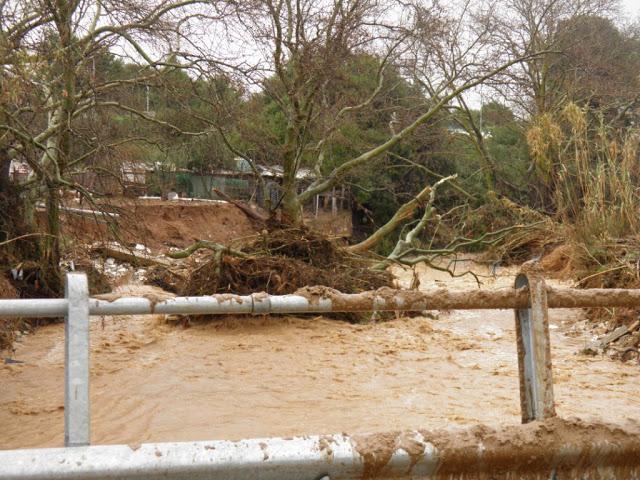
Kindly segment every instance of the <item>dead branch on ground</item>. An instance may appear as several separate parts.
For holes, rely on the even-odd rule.
[[[216,188],[213,188],[213,191],[221,198],[237,207],[250,218],[261,222],[265,222],[269,219],[261,215],[254,211],[247,205],[243,202],[231,198],[230,196]]]
[[[406,250],[400,254],[397,260],[404,264],[412,265],[429,259],[434,260],[440,257],[453,255],[470,248],[479,247],[491,247],[496,245],[503,241],[509,233],[519,230],[531,230],[544,222],[536,222],[536,223],[525,225],[515,225],[492,232],[487,232],[476,238],[471,239],[466,237],[457,237],[443,248],[437,249],[425,249],[414,247]]]
[[[211,250],[221,255],[226,254],[236,256],[242,258],[248,258],[249,255],[241,251],[232,249],[229,247],[215,242],[204,240],[198,240],[187,248],[176,252],[170,252],[166,254],[169,257],[175,259],[183,259],[188,257],[200,249],[206,249]]]

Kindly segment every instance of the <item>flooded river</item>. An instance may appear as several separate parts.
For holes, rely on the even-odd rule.
[[[409,428],[433,428],[482,422],[490,425],[517,424],[520,419],[516,351],[513,312],[507,310],[438,312],[434,317],[402,318],[386,322],[354,325],[322,318],[238,318],[185,327],[166,324],[162,316],[135,316],[91,319],[91,363],[92,442],[97,444],[224,439],[305,434],[370,432]],[[43,327],[17,344],[14,357],[25,363],[0,365],[0,449],[63,445],[63,389],[64,327],[60,324]],[[580,310],[550,310],[555,395],[559,415],[623,423],[640,418],[640,366],[575,354],[591,339],[584,329]],[[452,279],[440,271],[421,271],[421,287],[477,288],[472,277]],[[509,288],[515,270],[502,270],[496,279],[484,279],[483,288]],[[128,286],[124,289],[134,294],[151,287]],[[400,282],[408,283],[409,274],[400,274]]]

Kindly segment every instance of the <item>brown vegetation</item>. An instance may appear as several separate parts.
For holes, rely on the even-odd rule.
[[[636,186],[640,173],[638,169],[638,129],[632,125],[614,129],[603,122],[602,114],[588,107],[581,107],[574,103],[568,103],[556,116],[546,115],[544,124],[533,125],[529,132],[529,144],[538,168],[543,170],[557,210],[556,216],[562,226],[557,228],[564,240],[563,249],[557,249],[543,261],[563,278],[574,278],[581,288],[640,288],[640,227],[637,216],[640,204]],[[603,309],[589,310],[588,315],[594,324],[606,324],[606,331],[611,332],[622,325],[629,325],[637,319],[640,312],[623,309]],[[640,336],[627,335],[619,340],[627,347],[635,348],[640,342]]]
[[[390,273],[371,270],[369,266],[370,262],[363,258],[354,256],[319,234],[303,228],[292,228],[278,230],[264,231],[249,245],[241,250],[248,256],[240,258],[227,254],[217,254],[191,272],[180,292],[184,295],[208,295],[216,293],[227,293],[248,294],[258,292],[281,295],[290,294],[303,287],[310,285],[320,285],[333,288],[347,293],[355,293],[391,285],[392,277]],[[353,314],[341,315],[341,318],[355,319]]]

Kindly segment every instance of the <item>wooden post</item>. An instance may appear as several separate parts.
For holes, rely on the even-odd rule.
[[[332,216],[336,216],[337,214],[337,206],[336,191],[335,186],[332,190],[331,197],[331,206]]]

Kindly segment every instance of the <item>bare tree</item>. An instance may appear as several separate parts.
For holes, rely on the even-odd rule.
[[[477,38],[467,37],[462,44],[456,33],[468,20],[466,12],[449,11],[436,2],[419,2],[415,5],[375,0],[337,0],[332,2],[279,0],[257,0],[240,6],[236,11],[236,24],[227,26],[232,37],[242,39],[263,55],[262,68],[250,70],[245,76],[246,82],[259,85],[278,106],[286,121],[286,134],[282,144],[280,163],[284,173],[280,208],[286,221],[296,224],[302,223],[302,206],[314,197],[338,185],[356,168],[371,165],[422,126],[427,124],[464,92],[483,83],[521,61],[521,57],[505,55],[499,64],[479,63],[485,32]],[[429,87],[427,96],[416,100],[413,112],[391,126],[389,138],[338,165],[328,165],[326,157],[331,138],[346,119],[372,103],[384,87],[385,72],[389,65],[404,65],[408,55],[412,57],[413,79],[419,75]],[[348,57],[359,52],[369,52],[379,58],[376,86],[356,102],[337,97],[332,79],[340,64]],[[459,51],[454,71],[443,71],[437,60],[448,54],[454,44]],[[313,183],[302,189],[297,174],[303,165],[312,168],[316,176]],[[242,153],[229,141],[235,152]],[[415,48],[419,42],[422,48]]]
[[[558,88],[558,78],[551,73],[555,65],[561,60],[563,52],[559,34],[561,23],[570,19],[588,15],[605,16],[613,13],[618,2],[614,0],[491,0],[481,3],[476,15],[477,29],[494,31],[493,54],[498,58],[506,54],[515,57],[529,57],[518,68],[512,69],[493,83],[497,92],[512,104],[516,104],[523,115],[534,116],[553,111],[562,99],[562,93]],[[542,55],[528,56],[533,52],[546,52]]]
[[[22,198],[27,199],[32,207],[40,198],[45,199],[47,214],[47,234],[42,246],[42,263],[51,291],[60,291],[58,268],[60,257],[60,216],[61,189],[75,189],[91,201],[91,193],[73,180],[73,175],[91,160],[113,146],[105,142],[98,126],[94,125],[101,110],[117,108],[147,117],[143,110],[107,98],[109,93],[125,85],[142,85],[158,77],[160,68],[183,68],[173,62],[168,54],[193,15],[195,6],[203,7],[206,3],[196,0],[134,0],[125,2],[99,0],[50,0],[42,1],[21,0],[0,3],[0,55],[3,59],[0,74],[3,83],[12,82],[26,94],[3,99],[0,126],[0,139],[21,154],[33,171]],[[114,48],[140,64],[139,72],[124,79],[105,79],[95,75],[96,57]],[[118,139],[116,143],[123,144],[128,139]]]

